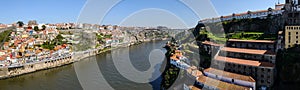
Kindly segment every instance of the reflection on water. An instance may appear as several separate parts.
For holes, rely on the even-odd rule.
[[[2,80],[0,80],[0,90],[83,90],[77,78],[76,73],[74,69],[74,64],[68,65],[48,70],[39,71],[34,73],[28,74],[13,78]],[[111,52],[106,52],[95,57],[87,58],[85,60],[75,63],[81,66],[82,69],[94,69],[88,64],[94,61],[95,59],[103,76],[106,81],[96,82],[95,83],[107,82],[109,84],[116,90],[137,90],[135,89],[142,90],[140,89],[149,90],[154,89],[156,90],[160,88],[161,77],[152,82],[148,83],[136,83],[127,79],[120,74],[116,69],[113,63],[112,58]],[[149,69],[150,65],[148,58],[151,51],[155,49],[165,50],[161,47],[166,43],[163,41],[159,41],[155,42],[144,43],[136,46],[129,47],[130,59],[133,65],[137,70],[141,71],[145,71]],[[166,64],[158,64],[154,66],[156,70],[160,71],[154,73],[161,73],[161,67]],[[93,79],[93,77],[85,77],[88,78]],[[122,48],[118,49],[122,51]],[[92,71],[94,70],[89,70]]]

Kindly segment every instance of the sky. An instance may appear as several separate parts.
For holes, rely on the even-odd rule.
[[[208,9],[206,5],[212,5],[215,10],[216,16],[226,15],[230,15],[233,13],[245,12],[249,10],[260,10],[270,8],[268,7],[274,8],[275,3],[278,3],[278,0],[213,0],[209,3],[203,2],[208,0],[123,0],[119,2],[116,0],[2,0],[0,4],[0,23],[8,24],[19,21],[23,21],[26,23],[30,20],[36,20],[40,23],[51,23],[74,22],[86,23],[99,24],[106,24],[128,26],[148,26],[152,27],[157,26],[165,26],[173,28],[187,28],[195,26],[199,20],[204,18],[215,17],[215,15],[207,15],[207,13],[215,13],[209,11],[214,11],[214,10]],[[180,1],[186,1],[192,3],[192,5],[182,2]],[[279,0],[280,3],[284,3],[284,0]],[[196,12],[200,10],[200,14]]]

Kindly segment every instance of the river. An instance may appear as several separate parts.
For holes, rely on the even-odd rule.
[[[67,65],[60,67],[47,70],[44,70],[28,74],[23,75],[16,77],[3,80],[0,80],[0,90],[74,90],[91,89],[95,89],[106,90],[108,85],[110,88],[108,89],[125,90],[150,90],[154,89],[156,90],[160,88],[161,77],[160,77],[151,82],[145,83],[139,83],[129,80],[121,75],[116,68],[112,59],[117,56],[112,57],[112,51],[109,51],[96,56],[87,58],[73,64]],[[150,62],[147,57],[149,57],[150,53],[154,50],[161,50],[161,52],[166,52],[162,47],[167,41],[152,41],[154,42],[149,42],[130,47],[115,49],[121,51],[128,50],[131,63],[137,70],[142,71],[146,71],[151,67]],[[162,73],[164,65],[165,64],[160,63],[153,68],[157,71],[152,73]],[[84,80],[94,86],[96,88],[86,88]],[[89,73],[84,76],[78,74],[78,72]],[[100,70],[100,72],[96,72],[95,73],[94,69]],[[126,52],[118,52],[121,54],[126,54]],[[96,69],[92,64],[97,65]],[[102,77],[100,78],[95,78],[95,74],[97,77]],[[160,56],[164,58],[164,54]],[[97,76],[99,73],[103,75]],[[88,74],[92,73],[93,75]]]

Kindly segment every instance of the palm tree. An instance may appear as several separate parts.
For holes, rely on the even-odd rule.
[[[221,16],[220,18],[223,23],[224,19],[223,21],[224,17],[224,16]]]
[[[268,14],[271,14],[273,10],[270,6],[268,9]]]
[[[234,12],[232,15],[232,21],[235,21],[236,19],[235,15],[236,17],[236,14]]]
[[[268,13],[267,18],[270,18],[272,14],[273,9],[270,7],[268,9]]]
[[[233,12],[232,17],[235,18],[236,14],[234,13]]]
[[[38,30],[39,32],[39,30],[38,26],[34,26],[33,30],[37,32]]]
[[[248,17],[249,18],[251,18],[252,14],[251,16],[252,12],[251,11],[247,11]]]
[[[44,25],[42,25],[42,30],[45,30],[46,28],[46,26]]]

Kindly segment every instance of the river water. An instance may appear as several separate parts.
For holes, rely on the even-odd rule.
[[[116,68],[112,59],[117,56],[112,55],[113,51],[109,51],[93,57],[90,57],[76,63],[52,69],[40,71],[20,76],[4,80],[0,80],[0,90],[72,90],[93,89],[104,90],[108,89],[125,90],[150,90],[154,89],[156,90],[160,88],[161,77],[158,78],[151,82],[142,83],[138,83],[134,81],[128,79],[121,75]],[[155,41],[153,42],[149,42],[130,47],[115,49],[121,51],[126,50],[130,52],[118,52],[119,54],[123,54],[129,53],[130,60],[132,64],[137,70],[142,71],[146,71],[151,67],[150,62],[151,62],[148,58],[150,54],[154,50],[161,50],[161,53],[156,53],[157,54],[163,54],[157,56],[164,58],[164,55],[162,52],[166,51],[162,48],[167,41]],[[151,74],[155,75],[162,72],[164,65],[162,63],[155,65],[154,69],[157,71]]]

